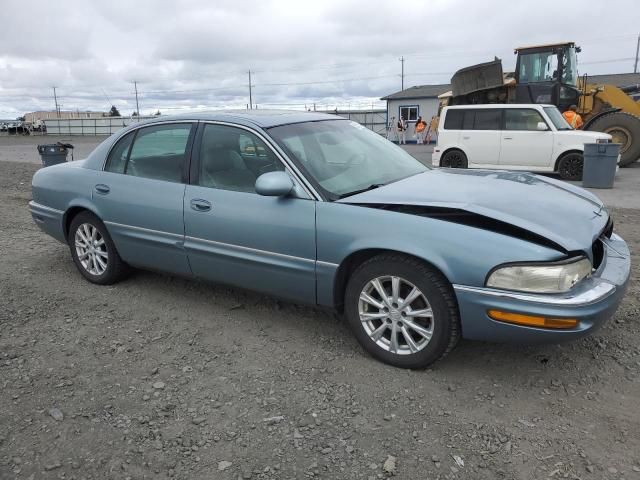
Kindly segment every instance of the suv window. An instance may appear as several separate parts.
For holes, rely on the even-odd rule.
[[[221,125],[206,124],[204,128],[200,149],[200,158],[198,176],[198,185],[206,187],[245,192],[255,192],[255,184],[257,177],[264,173],[278,170],[283,171],[284,167],[270,148],[254,134],[242,129]]]
[[[117,173],[124,173],[126,161],[128,157],[132,141],[135,135],[135,131],[129,133],[119,140],[110,153],[105,168],[106,171]]]
[[[538,111],[531,109],[505,109],[505,130],[536,131],[537,131],[537,125],[540,121],[546,123]]]
[[[447,111],[445,120],[444,125],[444,130],[458,130],[462,129],[463,120],[464,114],[464,110],[453,109]]]
[[[500,130],[501,118],[501,109],[480,109],[475,111],[475,117],[473,125],[473,130]]]
[[[175,124],[152,126],[138,130],[124,170],[124,174],[173,182],[181,182],[186,150],[192,125],[188,124]]]
[[[446,115],[444,127],[445,130],[501,130],[501,109],[495,109],[456,109],[448,110]]]

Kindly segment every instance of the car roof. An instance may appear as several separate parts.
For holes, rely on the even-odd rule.
[[[168,116],[160,116],[154,119],[148,120],[135,125],[146,124],[152,124],[158,122],[166,122],[174,120],[213,121],[226,121],[240,124],[248,126],[257,126],[263,128],[269,128],[277,126],[304,122],[330,120],[344,120],[344,118],[336,115],[315,112],[282,110],[256,110],[231,110],[207,111]]]
[[[476,109],[484,109],[507,108],[525,108],[548,107],[555,107],[554,105],[546,104],[471,104],[467,105],[462,105],[448,106],[444,108],[451,109],[467,109],[471,108]]]

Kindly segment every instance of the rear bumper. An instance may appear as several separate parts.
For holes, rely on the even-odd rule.
[[[35,223],[39,226],[41,230],[63,243],[67,243],[64,236],[63,223],[64,212],[60,210],[45,206],[33,201],[29,201],[29,206],[32,217]]]
[[[436,145],[432,154],[432,166],[437,167],[441,166],[440,165],[440,160],[442,152]]]
[[[589,278],[583,281],[570,292],[559,295],[528,294],[494,289],[454,285],[461,317],[463,338],[476,340],[521,343],[555,343],[575,339],[591,333],[596,330],[615,313],[625,293],[630,273],[630,256],[628,247],[622,238],[614,233],[610,239],[605,239],[605,254],[602,262],[597,271]],[[511,324],[494,320],[488,317],[487,312],[490,308],[516,313],[555,318],[575,318],[579,320],[578,325],[574,328],[562,330],[530,327]]]

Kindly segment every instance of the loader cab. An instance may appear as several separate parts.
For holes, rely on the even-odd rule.
[[[516,81],[516,103],[554,104],[563,112],[572,104],[577,104],[580,96],[580,91],[577,86],[578,79],[577,64],[577,54],[581,49],[572,42],[566,43],[517,48],[514,52],[517,56],[515,77]]]

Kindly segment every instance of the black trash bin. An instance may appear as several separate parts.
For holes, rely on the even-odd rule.
[[[584,155],[583,176],[582,181],[584,187],[595,188],[612,188],[614,183],[615,174],[616,174],[620,148],[620,144],[612,143],[591,143],[584,145]]]
[[[42,163],[44,167],[66,162],[68,151],[74,149],[73,145],[59,142],[55,144],[44,144],[36,146],[41,157]],[[73,158],[73,152],[72,154],[72,160]]]

